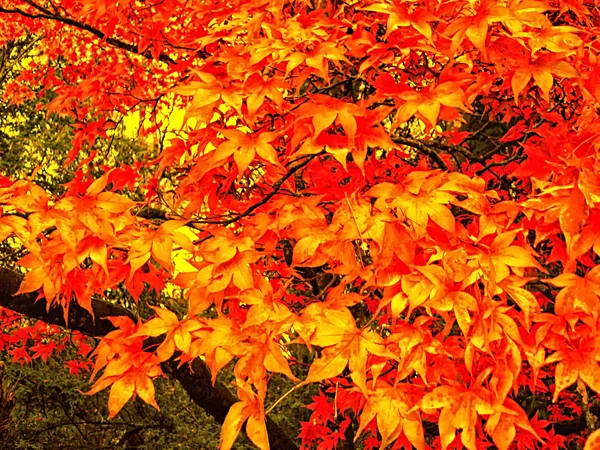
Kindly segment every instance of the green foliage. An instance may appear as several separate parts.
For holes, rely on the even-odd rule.
[[[177,383],[162,378],[157,384],[157,396],[163,408],[159,412],[140,401],[132,402],[113,420],[108,421],[107,392],[92,396],[82,396],[80,391],[85,391],[90,387],[85,378],[71,375],[64,367],[64,358],[50,358],[45,365],[40,359],[24,366],[7,364],[3,385],[14,394],[16,402],[7,430],[0,436],[0,449],[92,449],[115,448],[159,449],[215,449],[218,443],[219,425],[188,399],[187,395]],[[238,449],[251,448],[241,443]]]

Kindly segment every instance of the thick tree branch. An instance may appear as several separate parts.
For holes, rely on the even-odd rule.
[[[0,13],[13,14],[17,14],[32,19],[42,19],[55,21],[89,32],[114,47],[143,56],[149,59],[153,59],[152,53],[148,50],[140,52],[137,46],[112,37],[107,37],[105,33],[98,29],[90,25],[71,18],[52,13],[52,12],[32,2],[25,2],[40,12],[39,14],[34,14],[18,8],[11,9],[0,6]],[[168,54],[161,53],[159,57],[160,61],[170,64],[177,63]]]
[[[448,167],[435,150],[432,149],[422,142],[417,140],[400,136],[393,136],[392,141],[398,144],[405,145],[416,149],[416,150],[432,159],[439,168],[445,171],[448,170]]]
[[[93,299],[92,304],[95,314],[95,321],[88,312],[75,303],[71,303],[68,316],[68,325],[64,323],[63,310],[54,307],[47,312],[44,298],[36,302],[37,294],[32,293],[28,294],[13,295],[18,291],[22,276],[6,268],[0,268],[0,306],[7,308],[27,316],[74,330],[90,336],[102,336],[115,329],[113,325],[105,318],[113,316],[126,316],[138,320],[130,311],[119,305]],[[171,360],[163,363],[162,368],[165,374],[179,381],[193,401],[222,424],[229,409],[237,400],[227,387],[218,381],[212,386],[210,371],[204,362],[196,358],[191,366],[192,371],[185,365],[180,367],[177,361]],[[294,450],[298,448],[292,439],[271,419],[267,417],[267,425],[270,447],[275,450]]]

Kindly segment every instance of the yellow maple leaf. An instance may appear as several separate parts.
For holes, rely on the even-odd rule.
[[[448,205],[455,201],[455,197],[448,192],[438,189],[443,182],[443,177],[439,174],[419,172],[410,172],[402,184],[380,183],[368,191],[367,195],[378,198],[375,202],[375,207],[382,211],[391,208],[395,208],[400,217],[406,219],[408,226],[414,229],[417,234],[424,235],[430,219],[445,230],[451,233],[455,233],[455,218]]]
[[[304,310],[303,320],[297,327],[301,335],[304,334],[306,342],[316,346],[325,347],[320,357],[312,363],[308,375],[303,384],[315,382],[336,377],[348,366],[351,378],[363,392],[367,392],[366,383],[367,359],[369,354],[395,359],[395,355],[388,350],[384,344],[383,339],[376,333],[367,329],[358,329],[350,311],[346,308],[324,310],[322,306],[309,307]],[[310,322],[319,324],[310,333],[302,332],[303,325]]]
[[[258,393],[249,386],[238,382],[238,396],[241,400],[232,405],[223,423],[222,427],[219,450],[230,450],[232,447],[245,421],[247,421],[246,430],[248,438],[261,450],[270,450],[266,426],[266,416],[264,410],[264,398],[266,394],[266,382],[260,384],[257,388]]]
[[[356,439],[369,423],[376,418],[377,424],[377,429],[381,436],[381,444],[382,449],[398,438],[402,432],[413,446],[418,450],[423,450],[425,446],[424,432],[420,416],[417,411],[411,411],[414,405],[414,395],[410,395],[414,387],[406,383],[392,385],[379,379],[374,389],[369,391],[364,408],[360,416],[360,424],[356,434]]]

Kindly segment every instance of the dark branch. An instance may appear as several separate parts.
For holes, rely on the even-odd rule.
[[[494,161],[488,164],[484,167],[476,172],[476,175],[480,176],[486,171],[494,167],[506,166],[512,162],[521,161],[525,160],[528,156],[518,153],[514,155],[503,160],[498,161]]]
[[[265,204],[278,193],[285,181],[301,169],[309,164],[314,159],[318,156],[323,154],[325,152],[321,152],[316,154],[308,156],[304,161],[293,166],[289,169],[283,177],[273,184],[271,192],[264,197],[259,201],[251,205],[244,211],[228,219],[218,220],[213,220],[209,219],[205,220],[194,220],[192,223],[204,224],[229,225],[245,217],[249,216],[257,209]]]
[[[54,307],[47,312],[44,298],[36,301],[37,293],[14,295],[18,290],[22,276],[8,269],[0,268],[0,306],[7,308],[27,316],[74,330],[90,336],[103,336],[114,329],[113,325],[105,318],[113,316],[126,316],[138,320],[130,311],[119,305],[95,299],[91,302],[96,316],[95,321],[89,313],[74,302],[69,306],[68,325],[64,323],[63,310]],[[193,401],[222,424],[230,408],[237,400],[225,385],[217,381],[213,387],[210,371],[204,362],[197,357],[191,365],[191,369],[186,365],[180,367],[178,362],[172,359],[162,364],[164,373],[179,381]],[[267,428],[269,435],[269,442],[272,449],[279,450],[296,450],[297,446],[291,438],[271,419],[267,417]]]
[[[66,17],[56,14],[32,2],[27,1],[28,4],[40,12],[40,14],[33,14],[18,8],[11,9],[0,7],[0,12],[8,14],[18,14],[25,17],[33,19],[43,19],[56,21],[91,33],[100,39],[117,48],[143,56],[149,59],[154,59],[149,49],[141,53],[136,45],[128,43],[116,38],[111,37],[107,37],[105,33],[98,29],[88,24]],[[161,53],[159,57],[160,61],[170,64],[177,64],[169,55]]]
[[[416,149],[416,150],[432,159],[437,166],[441,169],[446,171],[448,168],[444,161],[440,157],[437,152],[424,143],[413,139],[407,138],[400,136],[396,136],[392,138],[392,141],[398,144],[405,145]]]

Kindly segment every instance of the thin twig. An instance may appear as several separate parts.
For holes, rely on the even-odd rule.
[[[266,195],[259,201],[251,205],[244,211],[228,219],[220,220],[213,220],[209,219],[205,220],[194,220],[190,223],[211,224],[227,226],[245,217],[249,216],[257,209],[265,204],[278,193],[284,183],[295,173],[307,165],[318,156],[324,154],[324,152],[319,152],[307,158],[302,162],[290,168],[283,177],[274,184],[270,193]]]
[[[105,33],[98,29],[88,24],[66,17],[58,15],[47,9],[29,0],[24,1],[37,10],[41,12],[41,14],[30,13],[18,8],[12,9],[0,7],[0,12],[8,14],[18,14],[33,19],[45,19],[60,22],[89,32],[113,46],[145,57],[149,59],[154,59],[151,52],[148,50],[140,52],[137,45],[131,44],[112,37],[107,37]],[[176,61],[172,59],[168,54],[161,53],[158,59],[163,62],[170,64],[176,64]]]

